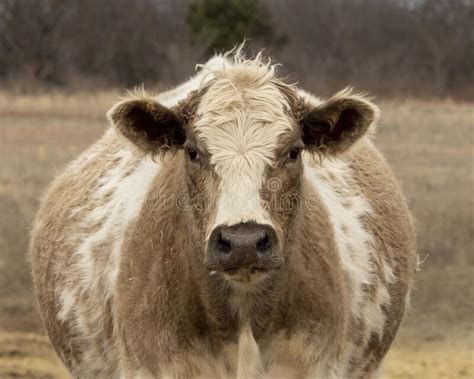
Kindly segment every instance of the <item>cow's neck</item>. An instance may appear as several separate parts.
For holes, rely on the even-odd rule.
[[[288,297],[285,290],[288,275],[284,270],[276,272],[254,288],[241,288],[231,284],[219,274],[212,274],[204,268],[198,254],[194,254],[195,261],[188,264],[193,265],[194,280],[197,293],[191,296],[196,296],[201,305],[210,330],[216,331],[215,337],[225,344],[225,343],[237,340],[245,328],[250,328],[251,333],[259,344],[265,344],[266,340],[280,328],[286,316],[287,307],[283,306],[283,302],[288,302]]]

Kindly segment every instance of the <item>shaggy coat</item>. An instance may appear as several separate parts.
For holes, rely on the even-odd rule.
[[[403,318],[416,266],[415,241],[411,219],[405,201],[386,163],[371,141],[379,111],[369,100],[346,89],[327,100],[321,100],[278,79],[274,67],[258,58],[249,61],[236,54],[233,58],[218,56],[209,61],[194,78],[176,89],[154,98],[143,92],[130,94],[107,113],[112,127],[55,180],[43,201],[34,226],[30,248],[34,280],[43,321],[56,351],[74,378],[375,378]],[[233,274],[213,270],[208,251],[209,237],[216,227],[250,222],[274,229],[281,251],[266,274],[245,269]]]

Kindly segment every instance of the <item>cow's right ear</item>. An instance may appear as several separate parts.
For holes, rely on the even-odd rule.
[[[143,97],[123,100],[112,107],[107,114],[108,119],[112,122],[118,131],[143,151],[155,155],[158,153],[176,149],[181,147],[185,142],[184,119],[174,110],[166,107],[157,102],[153,97]]]

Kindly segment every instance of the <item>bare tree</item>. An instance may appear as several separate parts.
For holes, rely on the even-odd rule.
[[[474,1],[467,0],[261,0],[269,12],[265,17],[269,35],[284,36],[285,43],[282,49],[281,38],[271,39],[259,44],[259,35],[248,26],[244,32],[252,49],[264,46],[275,57],[306,87],[326,95],[346,85],[353,85],[377,94],[402,94],[471,97],[474,93],[473,77],[474,45]],[[224,28],[234,22],[249,25],[230,13],[224,23],[214,22],[211,16],[202,21],[212,23],[212,28],[200,28],[200,43],[191,45],[192,36],[197,32],[187,24],[193,19],[188,14],[196,0],[40,0],[0,0],[0,81],[18,79],[29,82],[72,87],[85,84],[93,86],[129,86],[142,83],[173,83],[192,71],[195,63],[204,60],[209,44],[201,42],[212,39],[206,33],[216,33],[215,27]],[[251,0],[232,0],[236,10],[239,4],[250,4]],[[222,8],[226,2],[215,1]]]

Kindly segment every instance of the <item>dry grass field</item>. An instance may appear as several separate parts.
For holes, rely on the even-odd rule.
[[[473,104],[448,101],[386,100],[379,102],[383,111],[382,122],[375,141],[385,154],[400,180],[417,222],[420,255],[424,260],[413,295],[412,308],[393,348],[388,355],[385,366],[385,378],[474,378],[474,372],[474,248],[474,149]],[[0,378],[62,378],[67,377],[43,333],[34,300],[25,253],[32,220],[41,195],[50,181],[69,161],[101,135],[106,127],[104,114],[119,94],[113,92],[64,94],[15,95],[0,91]]]

